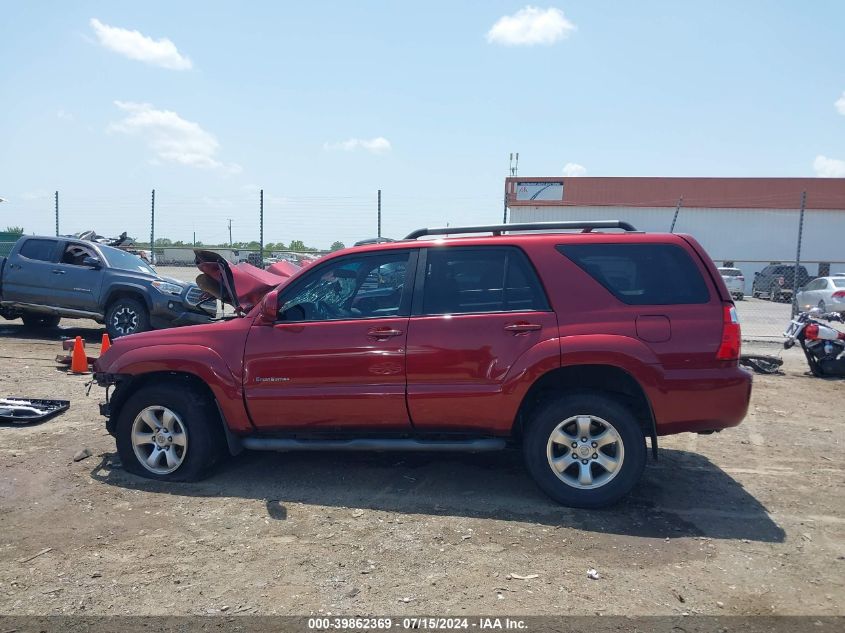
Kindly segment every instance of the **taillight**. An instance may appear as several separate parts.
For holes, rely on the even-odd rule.
[[[804,338],[810,340],[814,340],[818,339],[819,331],[819,325],[812,323],[807,325],[804,329]]]
[[[717,360],[721,360],[730,361],[739,359],[741,346],[741,331],[736,308],[730,304],[723,305],[723,326],[721,342],[716,356]]]
[[[845,290],[839,290],[841,291],[837,291],[832,294],[832,298],[837,299],[841,299],[845,298]]]
[[[739,276],[736,278],[740,281],[744,281],[744,276]]]

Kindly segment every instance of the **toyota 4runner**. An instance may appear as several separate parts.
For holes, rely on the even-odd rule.
[[[201,478],[225,454],[243,450],[349,450],[490,451],[520,445],[527,468],[541,489],[559,502],[577,507],[598,507],[617,501],[634,487],[644,470],[648,437],[656,456],[658,436],[683,432],[709,433],[739,424],[748,409],[752,376],[739,366],[740,329],[731,296],[712,261],[692,237],[674,234],[646,234],[620,221],[590,221],[418,230],[403,240],[340,250],[283,280],[243,274],[213,253],[198,250],[199,285],[235,307],[235,317],[211,324],[132,335],[117,340],[96,364],[96,381],[107,388],[102,410],[126,470],[152,479],[179,481]]]

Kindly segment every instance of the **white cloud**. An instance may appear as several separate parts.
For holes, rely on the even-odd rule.
[[[240,173],[241,167],[234,164],[225,164],[214,158],[220,146],[217,139],[198,124],[184,119],[172,111],[155,109],[151,104],[130,102],[114,101],[116,106],[127,113],[125,118],[109,126],[108,131],[140,136],[155,153],[158,160],[164,162],[171,162],[199,168],[222,169],[232,173]]]
[[[843,91],[842,95],[835,103],[836,108],[839,113],[845,116],[845,91]]]
[[[59,109],[56,114],[59,119],[67,121],[74,121],[74,115],[62,109]]]
[[[587,171],[585,167],[579,164],[570,162],[566,163],[562,171],[564,176],[569,177],[585,176]]]
[[[566,18],[560,9],[554,8],[542,9],[528,5],[514,14],[501,17],[488,32],[486,36],[488,42],[510,46],[525,45],[529,46],[538,44],[549,45],[567,37],[577,27]]]
[[[329,150],[353,151],[359,149],[363,149],[375,154],[379,154],[389,152],[392,148],[390,141],[383,137],[376,137],[371,139],[362,139],[352,138],[344,141],[332,143],[324,143],[324,149]]]
[[[836,178],[845,177],[845,160],[840,160],[826,157],[822,155],[818,155],[814,160],[813,167],[817,177],[821,177]]]
[[[186,70],[192,68],[192,62],[188,57],[181,54],[174,43],[166,38],[155,40],[135,30],[129,30],[104,24],[95,18],[91,18],[90,24],[94,30],[100,44],[104,47],[132,59],[172,70]]]

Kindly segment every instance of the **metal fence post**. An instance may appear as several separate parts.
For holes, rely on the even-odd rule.
[[[377,211],[377,238],[381,238],[382,234],[381,223],[382,225],[381,219],[382,221],[381,212],[382,212],[381,205],[381,189],[378,190]]]
[[[150,245],[151,263],[155,264],[155,253],[154,249],[155,241],[154,235],[155,217],[155,189],[153,189],[151,193],[151,217],[150,240]]]
[[[264,253],[263,230],[264,206],[264,193],[262,188],[260,191],[260,237],[259,241],[260,249],[260,262],[263,267]]]
[[[56,236],[59,236],[59,193],[57,190],[55,193],[55,198],[54,202],[55,208],[55,230]]]
[[[806,191],[803,191],[801,197],[801,204],[799,218],[798,234],[795,264],[793,273],[792,306],[791,314],[794,317],[798,312],[797,292],[799,287],[798,282],[799,275],[798,273],[800,264],[803,227],[806,202]]]

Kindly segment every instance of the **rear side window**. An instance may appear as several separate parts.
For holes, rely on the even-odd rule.
[[[515,248],[479,248],[455,248],[429,249],[427,255],[422,312],[426,314],[449,314],[526,311],[540,311],[549,309],[545,296],[535,272],[524,253]]]
[[[55,251],[56,242],[51,240],[31,239],[25,242],[19,251],[20,255],[29,259],[50,262],[53,260],[53,255]]]
[[[709,302],[709,291],[699,271],[685,250],[672,244],[572,244],[557,246],[558,250],[574,262],[622,302],[631,305],[703,304]]]

